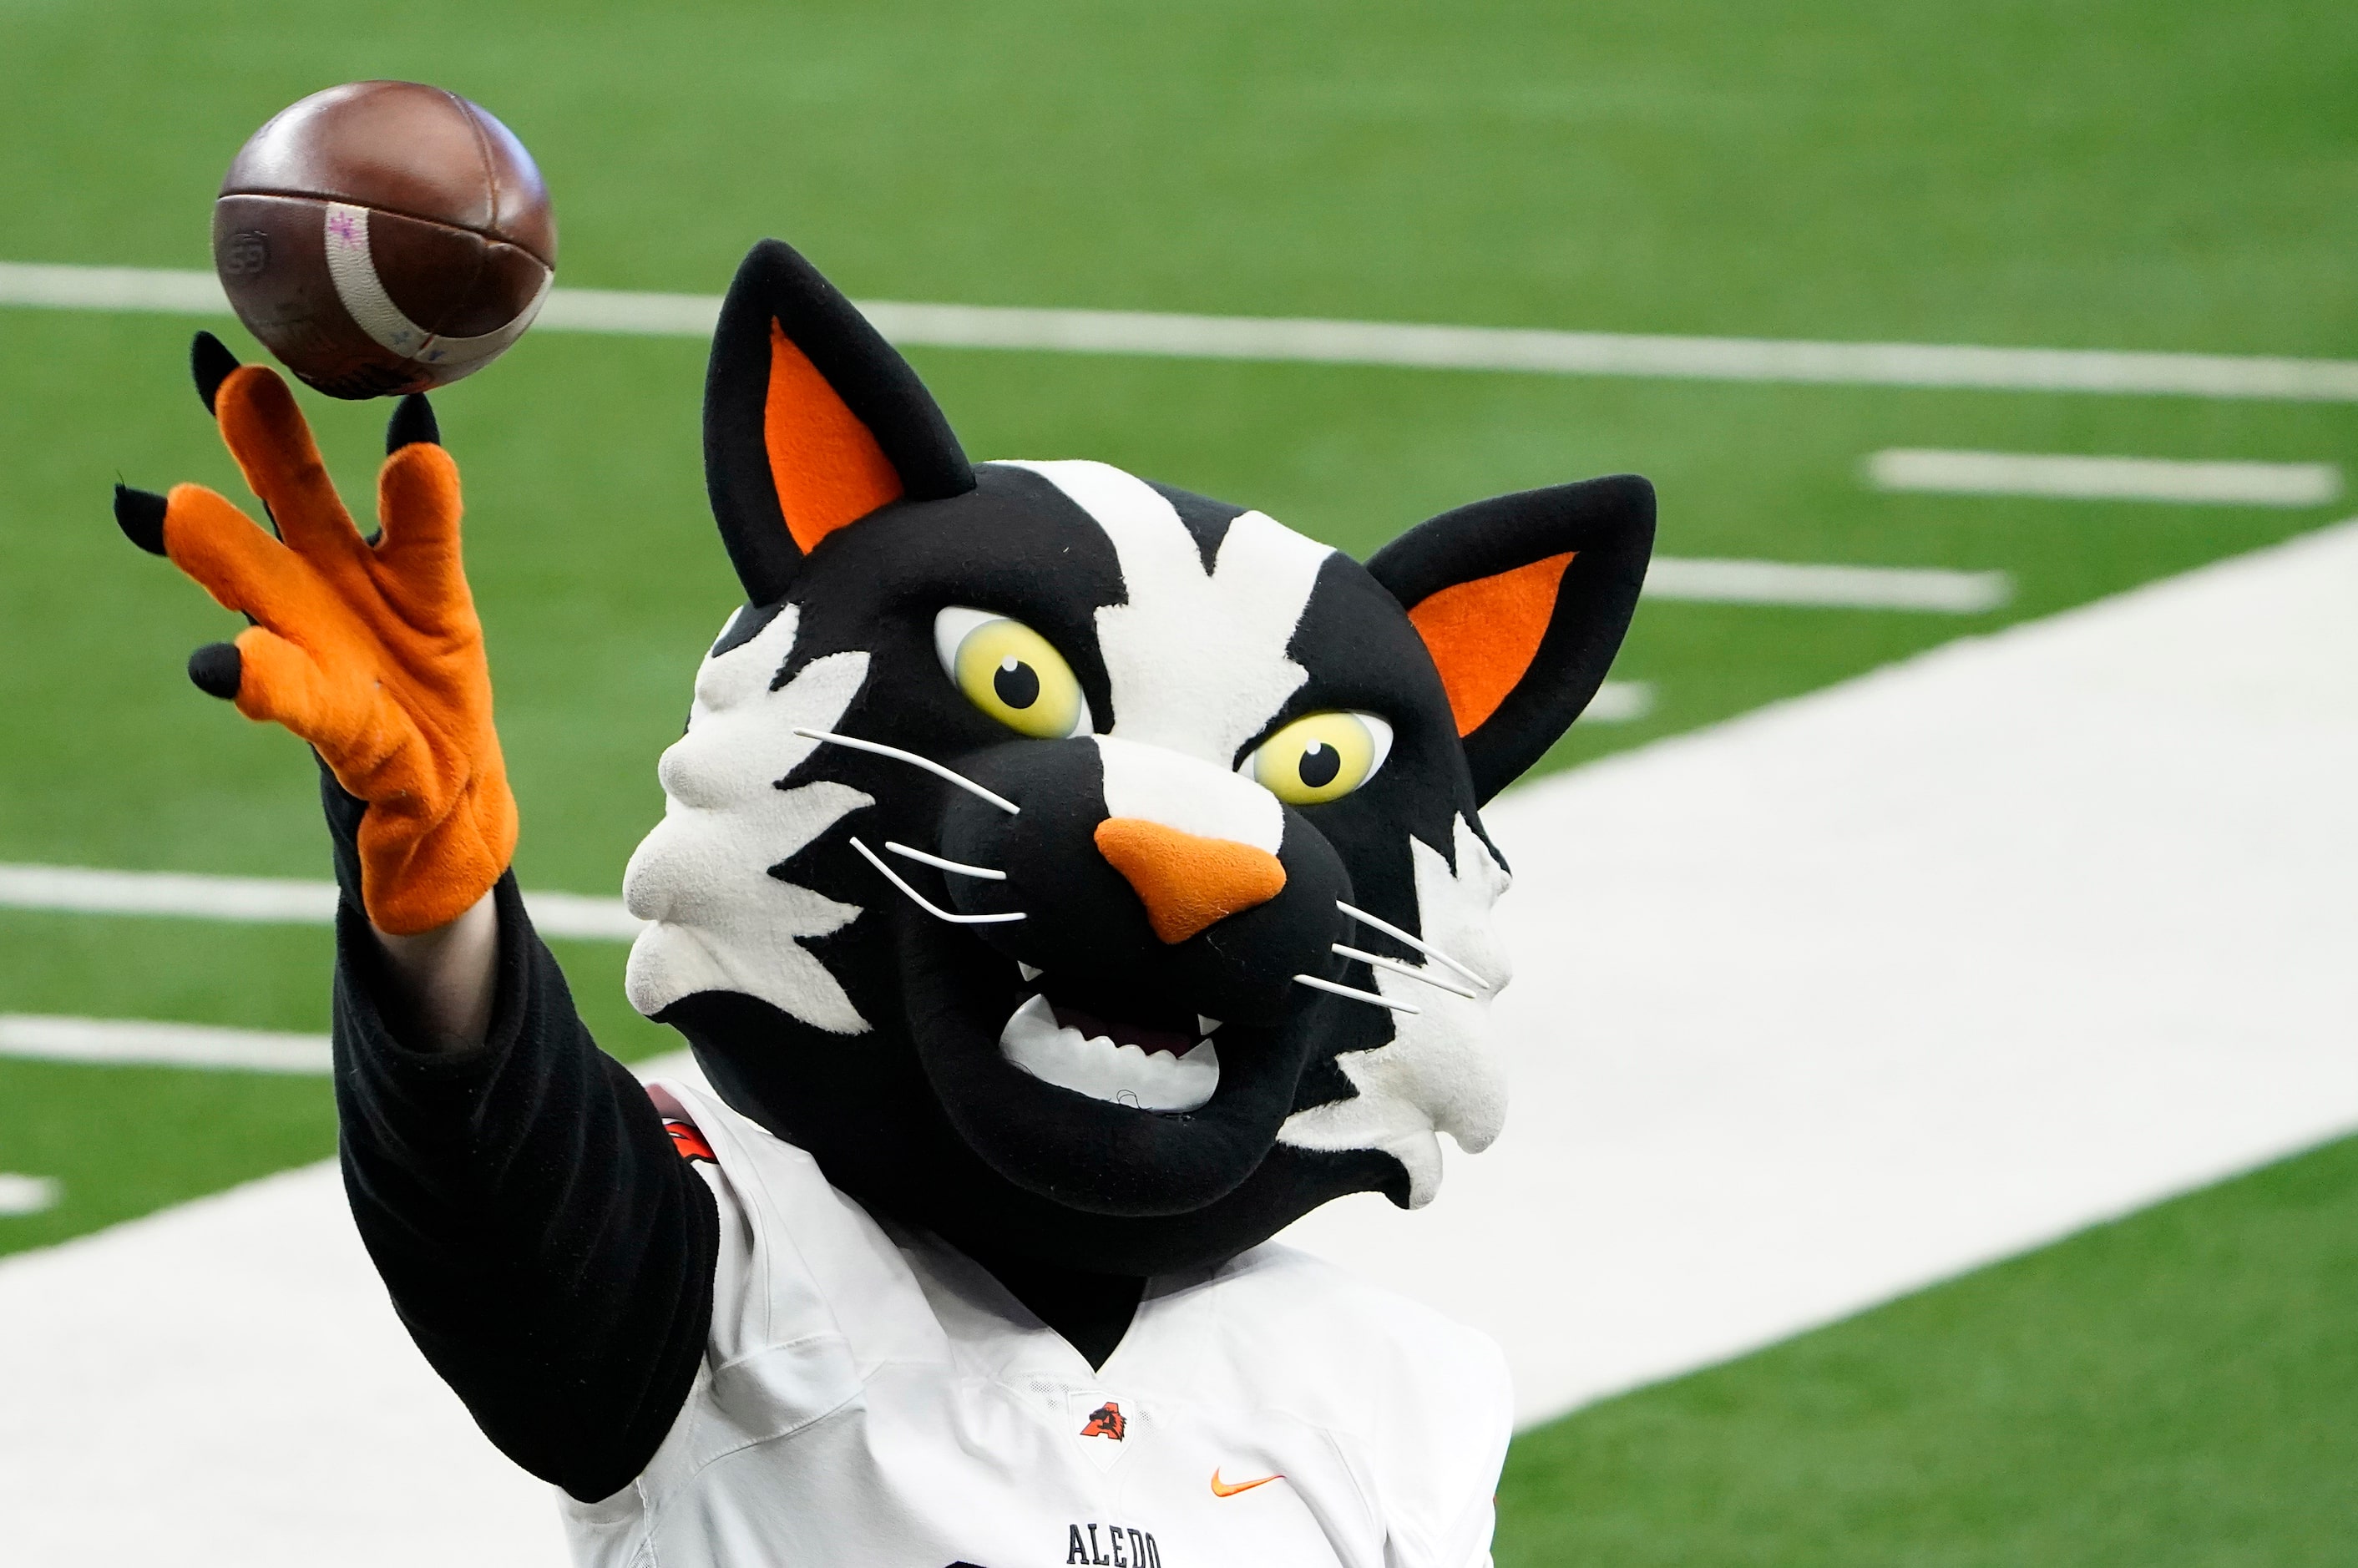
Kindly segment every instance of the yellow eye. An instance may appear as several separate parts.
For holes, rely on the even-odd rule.
[[[1393,733],[1388,722],[1373,714],[1340,710],[1308,715],[1287,725],[1244,759],[1238,771],[1260,784],[1287,805],[1317,805],[1352,793],[1378,772],[1389,754]]]
[[[936,647],[946,672],[974,706],[1013,730],[1036,738],[1060,739],[1088,731],[1088,711],[1080,686],[1065,659],[1044,637],[1019,622],[966,607],[942,610],[936,622]]]

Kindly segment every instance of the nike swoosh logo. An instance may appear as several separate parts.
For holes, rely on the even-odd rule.
[[[1282,1475],[1274,1474],[1236,1484],[1224,1483],[1217,1467],[1210,1479],[1211,1489],[1216,1497],[1225,1498],[1236,1495],[1282,1478]]]

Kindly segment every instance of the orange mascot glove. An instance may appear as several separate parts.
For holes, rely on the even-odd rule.
[[[240,365],[216,340],[200,333],[192,360],[230,452],[278,529],[275,538],[215,491],[183,483],[165,496],[117,487],[116,519],[135,542],[170,559],[221,603],[254,622],[233,643],[200,649],[190,662],[191,678],[254,719],[277,722],[310,744],[345,791],[367,804],[358,834],[363,899],[371,922],[388,934],[415,935],[454,921],[494,884],[510,863],[518,826],[496,733],[481,630],[460,562],[460,481],[421,395],[405,399],[394,416],[378,484],[379,538],[364,540],[340,499],[288,387],[270,368]]]

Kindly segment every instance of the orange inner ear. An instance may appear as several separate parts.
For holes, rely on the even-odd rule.
[[[1442,589],[1409,610],[1409,617],[1430,651],[1443,680],[1460,737],[1470,734],[1493,714],[1529,669],[1552,616],[1561,580],[1574,553],[1565,552],[1501,573]]]
[[[790,534],[806,555],[828,535],[903,495],[903,482],[871,432],[775,321],[772,325],[772,361],[764,409],[764,442],[778,500]]]

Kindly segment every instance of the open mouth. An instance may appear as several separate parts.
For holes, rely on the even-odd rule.
[[[1219,1026],[1217,1021],[1198,1016],[1194,1033],[1111,1021],[1055,1000],[1044,990],[1032,992],[1008,1018],[999,1035],[1003,1058],[1037,1079],[1103,1101],[1148,1111],[1183,1112],[1195,1110],[1209,1101],[1218,1087],[1221,1064],[1209,1034]]]
[[[1281,1011],[1247,988],[1205,981],[1173,964],[1124,967],[1086,948],[1087,929],[1055,946],[1076,948],[1071,962],[1044,971],[975,934],[949,931],[914,906],[895,920],[903,979],[898,1002],[933,1098],[960,1140],[1001,1176],[1067,1210],[1133,1217],[1190,1214],[1234,1191],[1268,1156],[1294,1098],[1304,1063],[1333,1021],[1280,991]],[[1197,1015],[1211,1004],[1227,1022]]]

